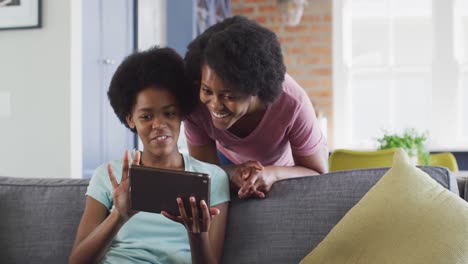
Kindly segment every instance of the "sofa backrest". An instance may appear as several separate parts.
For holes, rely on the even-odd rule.
[[[460,177],[458,178],[457,178],[459,193],[461,197],[467,201],[468,201],[468,177]]]
[[[0,177],[0,263],[67,263],[78,225],[84,208],[85,198],[84,194],[88,184],[88,180],[74,179],[45,179]]]
[[[361,199],[376,182],[387,172],[388,168],[333,172],[318,176],[289,179],[276,183],[264,199],[239,200],[233,197],[230,208],[223,259],[223,263],[241,263],[245,264],[254,263],[297,263],[315,247],[357,202]],[[444,187],[458,193],[456,180],[445,168],[437,167],[421,167]]]
[[[224,254],[223,263],[296,263],[318,244],[345,214],[382,176],[389,169],[367,169],[332,173],[319,176],[307,177],[286,180],[276,183],[264,200],[237,200],[234,195],[230,208]],[[85,203],[85,194],[88,180],[68,179],[33,179],[0,177],[0,263],[67,263],[71,248]],[[422,168],[443,186],[457,192],[456,182],[446,169],[433,167]]]

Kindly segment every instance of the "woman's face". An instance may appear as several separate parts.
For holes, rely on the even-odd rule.
[[[136,101],[131,114],[127,117],[127,121],[130,127],[136,129],[138,135],[143,143],[145,152],[147,151],[155,157],[163,158],[178,153],[177,143],[180,131],[181,117],[181,112],[174,95],[165,89],[154,87],[150,87],[143,90],[137,94]]]
[[[200,100],[208,109],[211,115],[212,121],[216,128],[224,130],[231,128],[235,123],[245,115],[256,111],[259,104],[259,98],[255,96],[241,94],[236,91],[235,87],[230,86],[220,79],[214,71],[206,63],[202,67],[202,74],[200,90]]]

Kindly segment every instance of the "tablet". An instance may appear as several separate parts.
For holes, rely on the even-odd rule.
[[[180,214],[176,200],[177,197],[182,198],[187,215],[190,217],[192,216],[191,208],[189,202],[189,196],[195,196],[198,205],[202,198],[210,207],[210,175],[202,173],[163,169],[134,165],[129,168],[131,204],[133,210],[146,212],[159,213],[163,210],[175,216],[179,216]],[[199,218],[202,218],[201,210],[199,207]]]

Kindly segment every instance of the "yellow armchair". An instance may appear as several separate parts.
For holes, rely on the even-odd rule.
[[[394,153],[396,152],[398,148],[393,148],[389,149],[380,150],[372,151],[359,151],[340,149],[335,150],[331,155],[329,159],[329,172],[344,170],[359,169],[369,168],[386,167],[391,167]]]
[[[431,154],[430,157],[430,161],[429,165],[434,166],[440,166],[445,167],[451,171],[454,172],[458,172],[458,165],[455,157],[452,153],[448,152],[444,153]]]

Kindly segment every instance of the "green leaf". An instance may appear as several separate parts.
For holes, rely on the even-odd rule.
[[[379,143],[378,149],[399,148],[403,148],[408,154],[410,156],[418,155],[419,160],[422,165],[429,165],[430,155],[425,146],[425,144],[428,138],[428,132],[418,133],[415,128],[405,129],[402,135],[385,131],[381,138],[377,138],[377,142]]]

